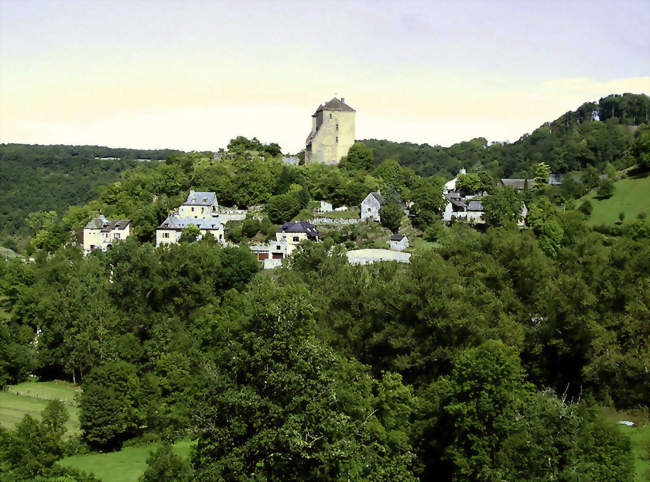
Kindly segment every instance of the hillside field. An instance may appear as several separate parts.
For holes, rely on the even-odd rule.
[[[144,472],[147,466],[146,461],[150,453],[157,448],[159,444],[151,444],[146,446],[126,447],[119,451],[108,453],[94,453],[69,457],[59,461],[60,465],[73,468],[92,473],[103,482],[135,482]],[[179,441],[173,447],[175,452],[182,457],[189,458],[192,445],[192,441]]]
[[[621,179],[615,183],[615,192],[611,198],[602,200],[596,198],[596,190],[593,190],[577,202],[579,206],[583,200],[589,200],[593,207],[593,211],[588,221],[591,225],[609,224],[613,224],[619,221],[619,212],[625,212],[625,222],[630,222],[636,220],[639,213],[643,213],[650,214],[650,176],[647,175],[643,177],[632,177]]]
[[[7,428],[12,428],[22,420],[26,414],[40,420],[41,411],[46,407],[50,400],[60,400],[65,402],[69,417],[66,427],[68,437],[75,436],[80,433],[78,410],[75,404],[75,396],[80,391],[79,387],[60,381],[50,382],[27,382],[7,387],[5,391],[0,391],[0,426]]]

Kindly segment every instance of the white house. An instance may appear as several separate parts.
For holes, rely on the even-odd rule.
[[[197,219],[193,218],[181,217],[173,212],[156,230],[156,246],[174,244],[178,243],[182,234],[183,230],[193,225],[199,228],[201,238],[207,235],[212,236],[223,244],[225,244],[224,233],[223,227],[218,216],[214,219],[200,218]]]
[[[384,199],[379,191],[375,192],[368,194],[361,204],[361,220],[371,220],[379,222],[380,220],[380,212],[381,207],[384,203]]]
[[[409,247],[408,239],[405,235],[398,233],[394,233],[391,237],[388,242],[389,246],[391,250],[403,251],[405,249]]]
[[[333,207],[331,203],[324,201],[321,200],[320,203],[318,210],[319,213],[331,212],[333,211]]]
[[[447,201],[443,214],[443,220],[449,222],[453,219],[462,219],[476,223],[483,223],[483,211],[482,201],[475,199],[463,199],[458,192],[452,192],[444,195],[444,196]]]
[[[209,219],[219,216],[219,207],[215,192],[200,192],[191,190],[186,201],[178,208],[178,216],[182,218]]]
[[[112,248],[114,242],[127,238],[130,234],[130,220],[108,220],[101,213],[98,217],[93,219],[86,224],[83,231],[83,247],[84,255],[95,249],[100,249],[104,251]]]
[[[200,229],[200,237],[208,235],[212,236],[220,242],[225,243],[223,226],[219,212],[219,207],[215,192],[203,192],[191,190],[186,201],[168,216],[156,230],[156,246],[172,244],[178,243],[183,230],[193,225]]]
[[[256,245],[249,248],[257,255],[258,261],[262,262],[265,269],[271,269],[281,265],[281,261],[292,254],[295,250],[300,242],[307,240],[319,241],[319,234],[317,228],[312,224],[305,221],[299,222],[288,222],[283,224],[276,232],[276,240],[268,243],[268,245]]]
[[[359,250],[352,250],[347,252],[346,255],[350,264],[363,265],[386,261],[395,261],[405,263],[410,263],[410,253],[406,253],[384,249],[361,249]]]
[[[447,181],[444,185],[444,191],[442,191],[446,194],[447,193],[456,191],[456,185],[458,178],[458,176],[453,179],[449,181]],[[465,174],[466,174],[466,169],[462,168],[461,168],[458,175]]]

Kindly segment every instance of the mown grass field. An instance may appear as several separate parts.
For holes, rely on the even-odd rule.
[[[65,382],[53,381],[55,382],[27,382],[16,385],[10,386],[4,391],[0,391],[0,425],[7,428],[12,428],[22,420],[26,414],[40,420],[41,411],[46,407],[50,400],[60,400],[65,402],[69,417],[66,427],[67,431],[66,436],[70,437],[78,435],[80,431],[79,424],[78,411],[75,402],[75,396],[81,389]]]
[[[146,469],[146,461],[150,453],[159,447],[157,443],[144,446],[124,448],[120,451],[108,453],[94,453],[69,457],[57,462],[61,465],[92,473],[103,482],[124,482],[137,481]],[[179,455],[189,459],[192,443],[191,441],[180,441],[174,445],[174,451]]]
[[[625,216],[624,223],[631,222],[637,219],[638,214],[643,212],[650,216],[650,176],[646,175],[645,177],[629,177],[615,182],[615,192],[611,198],[602,200],[597,198],[596,190],[593,190],[576,203],[578,205],[585,200],[589,200],[593,207],[593,211],[588,221],[591,225],[608,224],[613,224],[619,221],[619,213],[624,212]]]
[[[635,473],[634,478],[635,482],[645,482],[650,481],[650,421],[647,417],[647,414],[643,414],[636,411],[627,412],[623,411],[618,412],[608,409],[604,409],[603,412],[606,418],[612,422],[617,424],[622,420],[633,421],[637,425],[633,427],[622,425],[617,425],[619,430],[630,439]]]

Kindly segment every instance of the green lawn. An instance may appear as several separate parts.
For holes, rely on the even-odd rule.
[[[603,413],[606,418],[617,425],[620,431],[624,434],[629,437],[634,461],[635,482],[650,481],[650,421],[645,414],[635,410],[629,411],[617,411],[610,409],[603,409]],[[633,427],[617,424],[622,420],[632,421],[637,425]]]
[[[70,457],[64,459],[57,463],[61,465],[92,473],[103,482],[122,482],[137,481],[146,469],[146,460],[150,453],[157,448],[158,443],[140,447],[127,447],[117,452],[105,453],[95,453]],[[174,452],[189,459],[192,442],[188,441],[180,441],[174,445]]]
[[[6,428],[12,428],[22,420],[25,415],[29,415],[36,419],[40,418],[41,411],[47,406],[48,400],[34,398],[0,390],[0,425]],[[79,434],[80,430],[79,425],[78,412],[76,407],[71,405],[66,406],[70,418],[66,424],[67,436],[74,436]]]
[[[625,212],[625,223],[636,220],[639,213],[643,212],[650,216],[650,175],[644,177],[631,177],[615,182],[615,192],[611,198],[602,200],[596,198],[596,190],[592,191],[578,201],[578,207],[583,200],[589,200],[594,208],[588,222],[595,225],[602,224],[613,224],[619,220],[618,216],[620,212]]]
[[[23,396],[46,400],[60,400],[67,404],[75,404],[75,396],[81,392],[81,388],[72,384],[62,381],[56,380],[48,382],[26,382],[7,387],[7,392],[18,394]]]

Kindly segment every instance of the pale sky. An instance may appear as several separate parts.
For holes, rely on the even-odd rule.
[[[216,150],[238,134],[280,144],[286,153],[302,150],[316,107],[336,94],[357,110],[356,137],[446,145],[480,136],[492,141],[512,141],[581,104],[614,93],[650,93],[650,1],[533,1],[523,0],[501,1],[328,1],[68,0],[0,0],[0,142],[106,145],[116,147]]]

